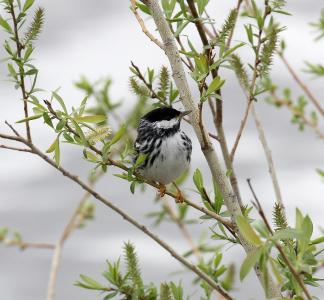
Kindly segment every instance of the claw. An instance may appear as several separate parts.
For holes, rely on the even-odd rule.
[[[160,198],[164,197],[164,196],[166,192],[166,186],[160,183],[159,184],[159,194]]]
[[[175,202],[178,203],[183,203],[184,202],[184,198],[181,191],[179,190],[176,197]]]
[[[177,194],[175,200],[176,203],[183,203],[184,201],[184,197],[181,191],[175,182],[173,182],[173,184],[177,190]]]

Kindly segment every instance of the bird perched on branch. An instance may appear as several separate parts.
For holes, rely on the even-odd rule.
[[[163,197],[166,191],[165,185],[173,182],[178,191],[177,202],[182,202],[183,197],[180,191],[174,182],[189,166],[191,157],[192,145],[190,138],[180,129],[180,124],[183,117],[192,111],[184,111],[182,112],[170,107],[163,107],[152,110],[141,118],[137,131],[138,135],[134,145],[137,154],[136,159],[142,154],[145,155],[145,160],[137,169],[140,174],[145,178],[152,181],[157,182],[159,186],[160,196]]]

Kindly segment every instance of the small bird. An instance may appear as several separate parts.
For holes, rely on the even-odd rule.
[[[192,144],[190,139],[180,128],[181,119],[192,111],[184,111],[182,112],[170,107],[162,107],[152,110],[141,118],[137,131],[138,135],[135,142],[134,147],[137,153],[135,161],[140,154],[146,155],[144,162],[137,168],[138,172],[146,179],[156,182],[159,186],[160,196],[163,197],[166,191],[165,185],[173,182],[178,191],[176,202],[182,202],[183,198],[181,193],[174,181],[177,178],[189,167],[192,149]]]

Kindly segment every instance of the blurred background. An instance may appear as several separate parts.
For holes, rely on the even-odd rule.
[[[125,114],[136,98],[131,94],[128,83],[130,60],[144,69],[148,66],[157,69],[168,64],[164,54],[143,34],[129,8],[129,1],[39,0],[38,4],[46,9],[46,22],[33,56],[38,58],[34,63],[40,71],[38,86],[50,92],[61,86],[60,93],[69,106],[77,106],[83,97],[73,84],[83,74],[93,81],[103,77],[111,77],[113,81],[112,92],[113,99],[125,101],[121,114]],[[196,288],[192,284],[193,277],[184,270],[181,265],[149,238],[126,222],[106,207],[95,201],[97,207],[95,220],[89,223],[84,229],[75,231],[65,245],[57,282],[56,299],[102,299],[99,294],[73,286],[80,273],[88,275],[102,282],[101,274],[106,267],[105,260],[116,260],[122,253],[123,242],[130,241],[135,243],[145,282],[178,281],[182,276],[186,294],[196,299]],[[18,230],[26,241],[56,243],[83,194],[81,189],[38,158],[25,153],[12,152],[1,149],[0,154],[0,227],[5,226]],[[316,225],[316,233],[323,224],[323,200],[324,184],[314,169],[323,166],[323,144],[310,130],[300,133],[295,125],[290,124],[290,113],[284,109],[278,110],[260,99],[256,106],[262,120],[277,170],[283,198],[290,222],[294,220],[295,206],[310,215]],[[52,250],[28,249],[22,252],[16,248],[7,248],[0,245],[0,299],[13,300],[32,300],[45,299],[52,255]],[[296,70],[302,70],[305,61],[323,61],[323,40],[316,43],[309,23],[318,19],[324,2],[316,0],[289,0],[287,9],[293,16],[278,16],[279,21],[288,27],[282,34],[287,44],[286,56]],[[237,150],[235,168],[245,203],[252,200],[246,181],[250,177],[266,211],[270,214],[274,201],[274,194],[265,159],[253,122],[249,120]],[[98,191],[143,223],[152,228],[152,221],[144,217],[148,212],[158,209],[158,204],[154,204],[155,191],[148,187],[145,193],[136,192],[135,196],[131,195],[128,182],[106,175],[97,184]],[[229,145],[233,144],[245,107],[245,100],[239,87],[230,73],[224,71],[227,81],[223,90],[224,102],[224,123]],[[6,64],[0,64],[0,128],[1,132],[8,132],[3,120],[13,122],[24,117],[19,93],[6,79]],[[82,154],[79,148],[66,144],[62,149],[62,166],[86,179],[92,166],[80,158]],[[263,299],[263,293],[252,272],[243,283],[236,281],[233,295],[240,299]],[[153,230],[181,253],[189,248],[174,224],[164,224]],[[274,82],[291,87],[295,96],[302,94],[281,62],[276,59],[272,71]],[[211,1],[208,7],[209,14],[216,19],[216,26],[220,26],[231,8],[235,6],[236,1]],[[42,150],[46,150],[55,136],[38,121],[31,124],[34,141]],[[194,148],[191,172],[199,167],[210,184],[210,176],[196,140],[193,139]],[[224,261],[240,264],[245,256],[239,247],[224,247]],[[323,94],[323,83],[305,74],[301,74],[318,97]],[[208,234],[211,223],[202,221],[197,225],[189,228],[194,238],[198,240],[201,230]],[[192,129],[184,124],[184,130],[194,137]],[[240,40],[241,29],[235,33],[234,40]],[[183,185],[187,189],[192,186],[190,179]],[[187,190],[194,200],[198,200],[198,196]],[[0,38],[2,44],[5,37],[2,31]],[[318,295],[324,295],[324,290],[317,290]],[[23,124],[16,127],[24,132]],[[1,48],[0,57],[6,57]],[[120,171],[110,169],[109,174]],[[193,94],[198,95],[193,85]],[[195,212],[192,217],[200,217]],[[208,125],[213,129],[211,121]],[[212,190],[211,184],[206,185]]]

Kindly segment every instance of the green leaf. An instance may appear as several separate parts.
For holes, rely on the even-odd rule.
[[[81,128],[78,124],[78,123],[73,120],[75,119],[71,119],[72,122],[78,135],[81,140],[83,144],[86,144],[87,141],[85,136]]]
[[[106,287],[89,277],[85,275],[80,274],[81,279],[87,284],[88,288],[96,290],[105,290],[106,288]]]
[[[92,162],[98,162],[98,159],[96,155],[89,151],[85,150],[85,154],[86,158],[87,159]]]
[[[199,15],[202,15],[203,11],[204,13],[205,8],[209,1],[210,0],[197,0],[198,9]]]
[[[94,123],[98,123],[102,122],[106,120],[106,116],[104,115],[96,115],[90,116],[91,115],[87,116],[78,116],[73,119],[77,122]]]
[[[151,11],[150,11],[149,7],[148,7],[145,5],[139,2],[136,2],[136,6],[143,12],[149,15],[151,15]]]
[[[34,75],[39,72],[38,71],[37,69],[36,69],[32,69],[28,70],[25,74],[26,75]]]
[[[32,6],[35,0],[26,0],[23,7],[22,11],[25,12]]]
[[[0,16],[0,26],[2,26],[8,33],[12,33],[13,32],[9,24],[6,20],[1,17],[1,14]]]
[[[60,95],[59,95],[54,91],[53,90],[52,94],[54,98],[58,101],[62,108],[65,113],[68,114],[66,106],[63,99],[62,99]]]
[[[7,68],[8,66],[8,70],[11,76],[16,79],[17,78],[17,74],[16,71],[11,63],[8,63]]]
[[[303,237],[303,232],[304,231],[291,228],[285,228],[287,229],[282,229],[275,232],[272,237],[273,240],[282,240],[293,239],[297,239],[297,240]]]
[[[135,163],[134,166],[136,168],[143,164],[145,161],[148,155],[149,154],[141,153],[140,153],[137,158]]]
[[[18,121],[15,122],[17,123],[23,123],[28,121],[37,119],[43,116],[43,113],[39,114],[37,114],[29,117],[27,118],[22,119]]]
[[[248,242],[255,246],[259,246],[263,244],[261,240],[252,227],[248,221],[244,216],[240,215],[236,217],[236,220],[237,224],[241,233]]]
[[[53,124],[51,118],[49,117],[48,113],[44,112],[43,115],[44,122],[49,125],[49,126],[53,128]]]
[[[118,142],[123,136],[125,134],[126,130],[126,126],[124,125],[122,125],[112,138],[109,143],[110,145],[111,146]]]
[[[133,181],[130,186],[130,190],[132,194],[134,194],[136,185],[136,181]]]
[[[227,58],[226,57],[231,55],[233,53],[239,48],[245,45],[245,44],[246,43],[242,42],[240,43],[228,50],[223,54],[223,58]]]
[[[56,131],[60,131],[65,127],[66,123],[66,119],[61,119],[56,126]]]
[[[103,300],[108,300],[113,298],[118,294],[117,290],[116,292],[113,292],[106,295]]]
[[[203,182],[203,178],[201,173],[199,169],[196,169],[193,175],[193,180],[196,187],[199,192],[202,190],[204,184]]]
[[[215,77],[211,83],[210,83],[206,92],[206,95],[210,95],[211,94],[222,87],[222,86],[225,82],[225,80],[223,80],[218,76],[216,77]]]
[[[56,147],[57,142],[58,144],[58,139],[57,137],[54,141],[46,151],[46,153],[50,153],[55,151]]]
[[[255,249],[248,253],[246,257],[241,266],[240,271],[240,280],[242,281],[259,260],[261,256],[263,248],[262,247],[258,247],[260,248]]]

